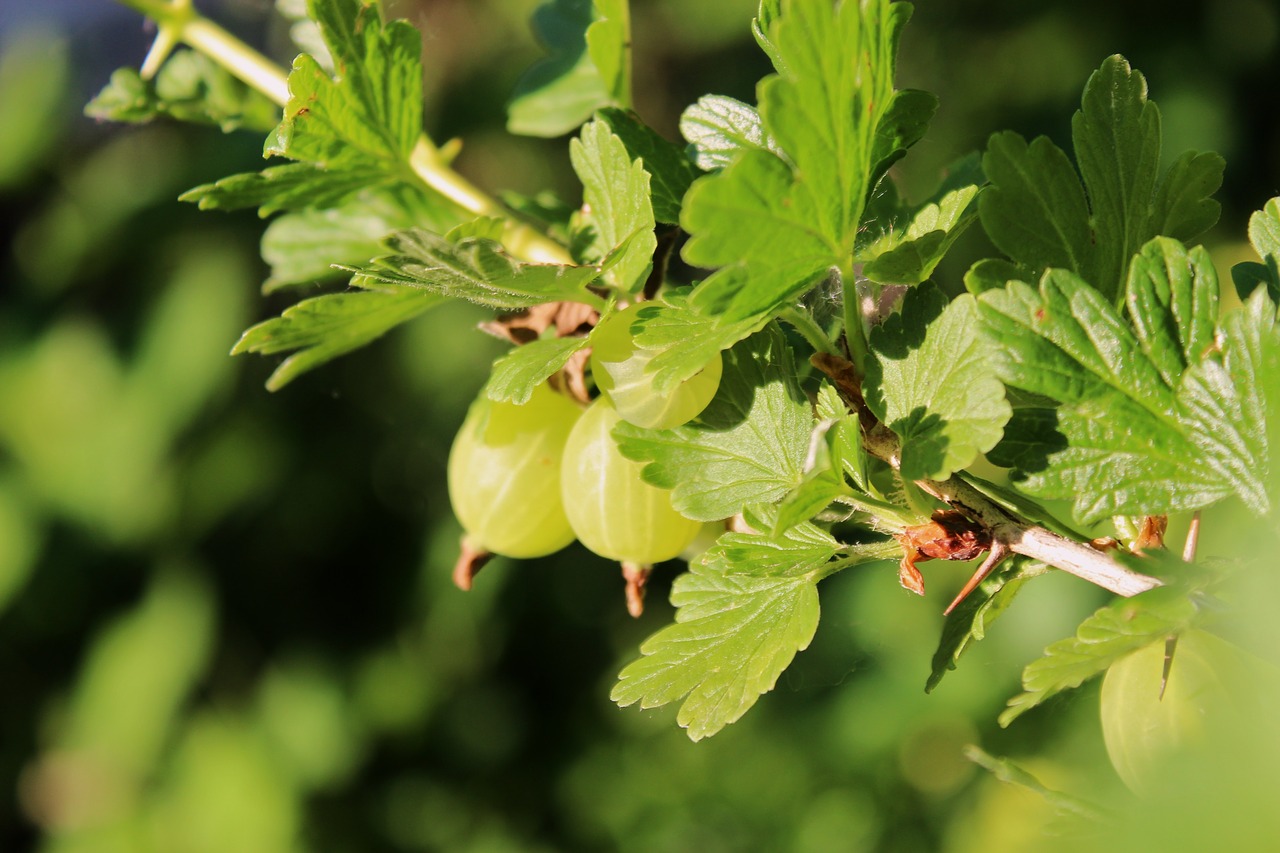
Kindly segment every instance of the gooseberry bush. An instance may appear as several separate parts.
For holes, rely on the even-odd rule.
[[[464,589],[490,554],[528,559],[576,541],[623,568],[630,607],[637,613],[651,566],[682,555],[688,564],[671,589],[676,621],[647,639],[612,691],[620,706],[682,703],[676,719],[696,741],[741,718],[816,634],[822,579],[861,566],[922,594],[926,560],[977,561],[948,611],[926,688],[932,690],[1036,576],[1059,570],[1117,595],[1027,667],[1002,723],[1110,668],[1103,694],[1106,739],[1122,775],[1137,785],[1160,736],[1145,722],[1160,708],[1176,741],[1179,715],[1198,719],[1210,674],[1237,651],[1210,631],[1232,619],[1226,582],[1246,564],[1196,553],[1201,509],[1232,501],[1272,538],[1280,488],[1270,457],[1280,401],[1280,198],[1251,217],[1247,235],[1257,258],[1233,266],[1227,289],[1198,238],[1218,221],[1222,158],[1192,151],[1162,165],[1160,114],[1142,75],[1120,56],[1107,57],[1085,82],[1068,152],[1046,138],[995,132],[985,150],[954,163],[928,198],[911,202],[896,189],[894,167],[925,134],[938,103],[929,92],[894,87],[895,54],[912,6],[887,0],[763,0],[750,27],[775,71],[759,83],[756,105],[709,93],[683,111],[680,142],[661,137],[631,109],[630,13],[625,0],[551,0],[534,17],[550,54],[525,74],[509,107],[511,132],[564,137],[584,201],[574,210],[509,194],[500,202],[449,167],[452,149],[422,134],[421,35],[406,21],[387,21],[375,0],[282,2],[306,48],[285,74],[180,0],[125,0],[155,20],[158,40],[140,71],[121,69],[89,107],[91,115],[125,121],[169,117],[265,130],[267,168],[191,189],[182,198],[210,210],[253,208],[272,219],[262,240],[273,292],[325,280],[340,284],[246,330],[233,352],[284,355],[267,384],[272,391],[448,301],[463,298],[494,310],[485,330],[510,342],[469,412],[449,456],[449,494],[466,535],[455,577]],[[982,228],[996,252],[951,282],[934,276],[943,257],[969,228]],[[1163,542],[1171,514],[1191,533],[1171,551]]]

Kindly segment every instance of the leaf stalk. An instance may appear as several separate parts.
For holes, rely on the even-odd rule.
[[[181,42],[207,56],[234,76],[283,108],[289,101],[288,74],[280,66],[195,10],[189,0],[117,0],[122,4],[138,11],[155,21],[158,28],[157,47],[147,59],[148,68],[161,62],[175,43]],[[568,264],[574,261],[565,247],[526,224],[512,219],[510,213],[496,200],[448,166],[438,147],[424,134],[418,141],[408,162],[411,173],[425,185],[465,210],[478,216],[500,216],[507,221],[504,242],[512,254],[534,262]]]

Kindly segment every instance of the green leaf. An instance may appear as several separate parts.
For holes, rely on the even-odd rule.
[[[382,22],[378,4],[367,5],[359,0],[309,0],[309,16],[318,24],[338,73],[332,77],[314,58],[304,53],[295,60],[288,80],[290,95],[282,121],[267,142],[265,153],[315,164],[324,169],[345,169],[380,164],[389,174],[401,173],[422,133],[422,97],[421,34],[405,21]]]
[[[1147,98],[1145,79],[1120,56],[1112,56],[1090,77],[1071,127],[1080,173],[1078,177],[1065,153],[1043,136],[1028,145],[1022,137],[1008,132],[992,136],[983,165],[992,186],[980,200],[981,219],[994,244],[1015,262],[1030,269],[1037,277],[1051,267],[1073,270],[1111,299],[1121,293],[1130,259],[1149,239],[1160,234],[1190,241],[1216,222],[1220,206],[1209,197],[1221,184],[1223,160],[1215,154],[1184,154],[1159,181],[1158,165],[1161,142],[1159,111]]]
[[[985,638],[986,630],[1008,607],[1027,579],[1047,570],[1043,564],[1018,557],[1007,562],[981,582],[959,605],[946,616],[937,648],[932,659],[932,671],[926,683],[925,692],[932,692],[948,672],[956,669],[960,657],[971,644]]]
[[[851,247],[871,183],[875,163],[880,125],[894,99],[893,74],[899,35],[912,9],[905,3],[876,2],[831,4],[797,2],[784,5],[784,13],[772,31],[772,39],[785,63],[785,71],[760,83],[760,110],[766,127],[797,168],[797,195],[806,196],[805,206],[816,213],[815,225],[832,244]]]
[[[1255,212],[1250,218],[1249,227],[1250,242],[1262,263],[1246,262],[1235,265],[1232,270],[1232,276],[1241,300],[1248,299],[1259,285],[1265,286],[1273,302],[1280,302],[1280,196],[1268,201],[1263,210]]]
[[[689,518],[710,521],[731,517],[750,505],[775,502],[800,483],[812,422],[811,408],[796,384],[793,357],[780,330],[775,326],[740,343],[724,354],[724,373],[716,396],[699,417],[689,424],[671,430],[650,430],[623,423],[613,432],[623,456],[646,463],[642,476],[649,483],[672,490],[672,506]]]
[[[528,402],[534,389],[567,364],[571,357],[587,345],[589,339],[582,337],[538,339],[513,349],[494,363],[490,378],[485,388],[486,397],[496,402],[509,402],[520,405]]]
[[[603,308],[603,301],[585,288],[600,274],[598,268],[525,263],[512,259],[500,244],[490,239],[466,237],[454,242],[423,229],[410,229],[392,234],[384,243],[390,254],[375,258],[366,266],[351,271],[357,273],[352,283],[358,287],[370,287],[370,282],[405,285],[501,309],[519,309],[554,301],[577,301]]]
[[[977,217],[977,210],[971,203],[978,196],[979,187],[970,185],[948,192],[936,201],[927,203],[917,210],[902,230],[891,229],[859,254],[864,261],[863,274],[870,280],[884,283],[915,284],[927,279],[956,240]]]
[[[513,133],[532,136],[553,137],[569,133],[588,119],[597,108],[611,105],[609,89],[595,65],[587,47],[586,34],[594,19],[592,0],[549,0],[533,13],[532,26],[538,40],[550,54],[532,66],[519,80],[508,107],[507,129]]]
[[[1188,252],[1174,241],[1159,238],[1147,247],[1129,275],[1130,311],[1138,331],[1133,331],[1107,299],[1071,273],[1060,269],[1045,273],[1038,292],[1020,281],[983,294],[979,302],[987,342],[997,351],[1003,382],[1052,402],[1020,411],[1006,431],[1018,444],[993,450],[992,462],[1015,465],[1014,481],[1034,496],[1072,500],[1077,518],[1084,524],[1114,515],[1145,515],[1199,509],[1233,493],[1258,515],[1267,512],[1266,386],[1260,380],[1280,353],[1274,306],[1261,290],[1255,300],[1227,320],[1222,356],[1205,347],[1207,320],[1217,297],[1217,277],[1203,248]]]
[[[148,122],[162,116],[187,122],[218,125],[225,133],[242,128],[266,132],[275,127],[280,119],[280,107],[233,76],[206,55],[190,50],[182,50],[174,53],[162,66],[152,81],[144,80],[136,69],[126,68],[113,72],[109,83],[85,108],[86,114],[96,119],[134,123]]]
[[[340,170],[327,170],[308,163],[294,163],[266,168],[260,172],[236,174],[209,184],[201,185],[182,194],[178,200],[197,203],[201,210],[230,210],[257,207],[260,216],[265,217],[280,210],[335,207],[351,196],[393,180],[380,165],[368,164]]]
[[[631,89],[629,56],[630,48],[630,31],[629,0],[594,0],[595,11],[598,17],[586,30],[585,37],[589,55],[602,81],[612,103],[627,107],[631,105]]]
[[[605,277],[624,292],[634,292],[642,287],[652,265],[652,258],[657,245],[654,214],[650,200],[650,179],[642,161],[633,160],[622,141],[602,120],[593,120],[583,127],[580,137],[570,142],[570,160],[584,188],[584,224],[595,231],[595,250],[588,257],[594,260],[607,255],[627,243],[620,257],[613,259],[612,267]]]
[[[699,173],[681,147],[667,140],[642,122],[635,113],[613,108],[599,110],[598,119],[604,121],[623,144],[632,160],[640,160],[650,177],[650,196],[654,218],[659,222],[678,225],[680,210],[684,196]]]
[[[967,293],[951,301],[934,285],[924,285],[907,292],[900,311],[872,330],[870,341],[873,358],[868,361],[864,392],[870,410],[902,439],[901,473],[908,480],[943,479],[971,464],[978,455],[991,449],[999,440],[1011,411],[1001,384],[994,374],[995,361],[991,350],[982,342],[976,299]]]
[[[332,208],[300,210],[279,216],[267,226],[262,239],[261,254],[272,270],[263,290],[269,292],[295,284],[307,284],[335,278],[347,272],[334,266],[360,264],[380,253],[384,239],[393,232],[417,224],[442,232],[457,222],[458,214],[453,207],[407,186],[386,191],[361,193]]]
[[[666,293],[661,301],[648,305],[639,312],[633,325],[636,343],[645,349],[661,351],[652,358],[646,370],[652,375],[655,392],[669,395],[680,383],[700,372],[715,355],[762,329],[769,321],[768,317],[752,317],[739,321],[731,320],[684,297]],[[710,278],[730,281],[726,289],[731,289],[733,280],[742,274],[741,268],[731,267],[719,271]]]
[[[966,289],[975,295],[991,290],[1003,288],[1009,281],[1034,281],[1036,277],[1032,271],[1002,259],[988,258],[976,262],[965,274],[964,281]]]
[[[1199,247],[1188,252],[1181,244],[1169,239],[1155,238],[1133,260],[1126,290],[1126,304],[1130,319],[1143,350],[1160,372],[1166,385],[1174,387],[1188,367],[1198,363],[1217,344],[1215,336],[1219,312],[1219,292],[1215,268],[1207,251]]]
[[[1020,715],[1060,692],[1077,687],[1086,680],[1104,671],[1117,660],[1149,644],[1179,633],[1195,624],[1198,610],[1184,591],[1162,587],[1125,599],[1119,599],[1094,613],[1080,624],[1075,636],[1055,642],[1045,649],[1044,656],[1025,667],[1022,678],[1023,692],[1009,700],[1008,707],[999,718],[1000,726],[1007,726]]]
[[[869,191],[874,189],[891,166],[904,157],[908,149],[922,139],[938,106],[938,98],[930,92],[909,89],[895,92],[889,106],[877,126],[871,157],[872,167],[867,185]]]
[[[784,537],[775,538],[760,534],[726,534],[673,584],[671,599],[676,608],[676,622],[650,637],[641,647],[643,657],[624,668],[610,697],[623,707],[638,703],[646,709],[685,699],[676,718],[694,741],[713,735],[738,719],[765,693],[772,689],[784,668],[812,641],[819,615],[816,581],[831,570],[831,560],[844,553],[844,565],[886,557],[883,542],[857,549],[842,546],[821,529],[806,523],[791,528]]]
[[[258,324],[246,331],[232,350],[232,354],[251,352],[268,355],[297,350],[279,365],[265,384],[270,391],[278,390],[300,375],[350,351],[366,345],[394,327],[411,319],[443,301],[443,297],[420,289],[400,289],[329,294],[304,300],[286,309],[281,316]]]
[[[862,448],[861,433],[856,417],[850,413],[833,387],[824,383],[818,393],[815,409],[816,422],[812,430],[800,484],[786,495],[779,505],[772,530],[775,536],[801,522],[811,519],[839,497],[851,494],[845,479],[846,473],[850,473],[859,487],[865,487],[865,456]]]
[[[732,321],[768,319],[823,278],[831,267],[846,266],[858,235],[867,198],[878,176],[875,168],[895,139],[904,144],[916,131],[882,129],[894,101],[893,74],[898,37],[911,9],[907,4],[874,0],[864,3],[798,3],[762,6],[757,36],[780,72],[760,83],[762,126],[786,156],[755,148],[745,148],[721,172],[697,180],[687,196],[681,222],[692,237],[683,250],[685,259],[697,267],[742,266],[742,274],[703,281],[699,299]]]
[[[689,144],[694,164],[703,171],[714,171],[728,166],[740,151],[749,150],[768,151],[779,155],[781,151],[765,131],[758,112],[754,107],[727,96],[705,95],[683,112],[680,119],[680,132]]]

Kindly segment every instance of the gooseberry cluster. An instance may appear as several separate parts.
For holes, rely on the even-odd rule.
[[[585,407],[547,383],[538,386],[527,403],[496,402],[482,394],[473,402],[452,446],[448,467],[449,494],[454,511],[465,532],[463,562],[455,578],[464,588],[482,561],[493,554],[521,559],[549,555],[577,540],[598,555],[622,563],[628,582],[628,608],[638,614],[641,589],[651,565],[679,556],[696,538],[703,525],[680,514],[672,505],[669,491],[643,481],[641,464],[621,455],[612,432],[622,420],[646,428],[671,428],[687,422],[701,413],[716,395],[723,369],[719,354],[698,373],[667,395],[657,394],[644,372],[653,354],[636,344],[633,325],[642,302],[606,314],[590,333],[590,371],[598,395]]]

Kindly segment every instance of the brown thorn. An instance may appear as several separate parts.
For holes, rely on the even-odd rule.
[[[625,594],[628,613],[634,618],[638,618],[642,615],[644,607],[645,588],[652,570],[652,566],[627,562],[622,562],[622,574],[626,584]]]
[[[997,540],[992,543],[990,553],[950,604],[944,611],[944,615],[948,615],[1002,562],[1012,553],[1005,544]]]
[[[1166,638],[1161,681],[1158,699],[1162,700],[1166,690],[1178,641],[1178,636],[1174,635]]]
[[[1201,520],[1201,515],[1200,511],[1196,511],[1193,515],[1189,526],[1183,552],[1183,560],[1187,562],[1193,562],[1197,551]]]
[[[474,578],[479,572],[495,555],[491,552],[476,544],[465,534],[460,541],[460,553],[454,567],[452,576],[454,584],[462,591],[468,591],[472,588]]]

